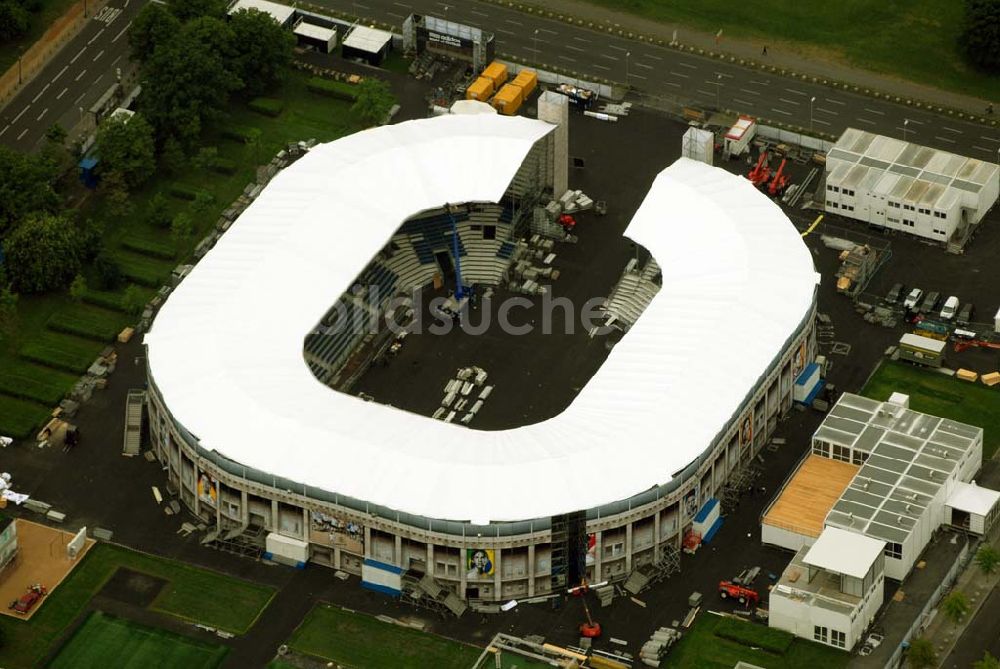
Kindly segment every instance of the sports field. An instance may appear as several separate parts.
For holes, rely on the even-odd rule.
[[[861,394],[876,400],[885,401],[895,390],[910,395],[910,406],[913,410],[959,421],[984,429],[983,460],[991,458],[1000,444],[1000,389],[963,381],[926,369],[900,362],[884,361],[862,390]]]
[[[350,669],[423,669],[431,666],[437,669],[469,669],[483,650],[450,639],[384,622],[370,616],[352,612],[327,604],[317,604],[295,631],[288,645],[296,652],[335,662]]]
[[[52,669],[79,669],[113,667],[117,669],[147,669],[151,667],[182,667],[186,669],[211,669],[220,665],[229,650],[223,646],[210,644],[161,630],[146,627],[96,611],[90,615],[86,621],[73,635],[54,660],[48,666]]]
[[[47,597],[44,605],[29,622],[0,617],[0,635],[3,639],[3,646],[0,650],[0,665],[7,669],[29,668],[36,665],[69,625],[83,612],[87,604],[112,578],[120,567],[166,581],[148,609],[238,633],[249,629],[274,595],[273,589],[169,560],[151,556],[108,544],[98,544],[91,549],[83,561],[55,591]]]
[[[790,2],[786,0],[756,0],[752,2],[734,2],[730,0],[700,0],[696,2],[669,2],[662,0],[588,0],[593,4],[665,23],[687,25],[713,34],[722,29],[724,48],[726,35],[769,45],[769,50],[793,49],[808,57],[824,58],[989,100],[1000,100],[1000,78],[979,73],[969,68],[960,56],[957,45],[965,2],[958,0],[912,0],[907,2],[878,0],[852,0],[848,2]]]
[[[725,618],[703,612],[659,666],[666,668],[682,667],[686,669],[731,669],[741,661],[766,669],[837,669],[847,666],[850,657],[847,653],[819,644],[796,638],[785,632],[749,622]]]

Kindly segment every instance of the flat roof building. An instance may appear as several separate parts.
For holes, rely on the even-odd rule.
[[[359,58],[373,65],[380,65],[387,55],[392,43],[392,33],[356,24],[342,41],[342,53],[345,58]]]
[[[961,235],[980,221],[987,211],[995,205],[1000,187],[1000,168],[997,164],[954,154],[849,127],[827,155],[826,172],[825,210],[869,223],[875,226],[899,230],[944,243],[951,241],[957,232]]]
[[[238,0],[231,7],[228,12],[231,15],[242,10],[255,10],[269,15],[280,25],[284,27],[291,24],[296,10],[292,7],[267,0]]]

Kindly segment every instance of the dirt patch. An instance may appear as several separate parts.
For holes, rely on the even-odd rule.
[[[167,582],[166,580],[128,569],[120,566],[100,591],[101,595],[120,602],[144,608],[148,607],[155,599]]]

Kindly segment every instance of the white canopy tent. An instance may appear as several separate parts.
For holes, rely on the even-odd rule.
[[[477,431],[352,397],[323,386],[312,376],[303,359],[303,339],[407,217],[447,202],[499,201],[532,145],[554,127],[528,118],[486,114],[443,116],[372,129],[318,147],[278,175],[167,300],[146,337],[150,373],[173,417],[209,448],[239,463],[299,482],[428,517],[482,522],[542,517],[619,500],[666,481],[709,447],[810,310],[817,278],[808,248],[779,208],[744,179],[690,160],[680,160],[659,174],[626,233],[653,253],[663,271],[663,289],[564,413],[539,423],[502,431]],[[705,357],[705,333],[730,332],[736,323],[746,335],[730,346],[719,344]]]

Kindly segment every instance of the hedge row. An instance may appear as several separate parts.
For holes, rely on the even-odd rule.
[[[714,635],[748,646],[755,646],[772,653],[783,654],[788,651],[794,639],[792,635],[785,631],[730,618],[725,618],[716,625]]]
[[[47,322],[47,327],[53,331],[68,333],[103,342],[109,342],[116,337],[120,329],[114,319],[103,318],[95,314],[90,314],[79,312],[62,311],[54,314]]]
[[[171,245],[147,239],[135,237],[129,237],[122,240],[121,244],[125,248],[140,254],[154,258],[168,260],[172,260],[176,258],[176,249]]]
[[[324,79],[319,77],[312,77],[307,80],[306,85],[307,89],[312,92],[320,95],[353,102],[357,99],[355,88],[353,85],[333,80]]]
[[[162,264],[162,261],[138,257],[134,258],[121,256],[118,258],[121,268],[122,275],[132,282],[144,286],[154,288],[158,287],[164,283],[169,275],[171,268]]]
[[[0,378],[0,392],[9,396],[22,399],[36,401],[51,406],[57,405],[71,388],[62,384],[54,385],[44,380],[25,375],[4,373]]]
[[[81,298],[83,302],[115,311],[124,313],[125,309],[122,303],[122,294],[113,292],[107,292],[88,289],[83,293]]]
[[[178,183],[171,183],[168,187],[168,193],[175,198],[184,200],[193,201],[197,197],[198,190],[190,186]]]
[[[283,100],[263,97],[259,97],[251,100],[248,105],[251,110],[270,117],[278,117],[283,110],[285,105]]]
[[[34,432],[40,425],[47,420],[52,408],[4,395],[0,395],[0,435],[8,436],[18,439],[28,439]]]
[[[222,136],[228,139],[241,143],[246,143],[250,137],[250,131],[254,129],[254,128],[247,126],[231,125],[227,124],[221,131]]]
[[[227,176],[235,174],[238,168],[238,167],[235,161],[225,158],[220,157],[215,159],[210,169],[215,172]]]
[[[29,343],[22,347],[19,352],[20,357],[52,368],[78,374],[84,374],[96,357],[96,352],[74,349],[58,348],[54,346],[35,343]]]

